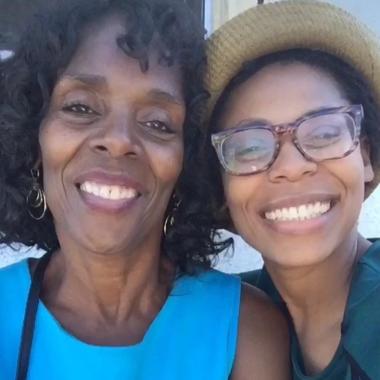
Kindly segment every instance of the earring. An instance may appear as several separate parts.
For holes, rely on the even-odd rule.
[[[40,173],[38,169],[32,169],[31,174],[33,181],[32,188],[27,196],[26,201],[28,207],[27,209],[30,216],[35,220],[39,220],[43,219],[46,213],[47,209],[46,197],[38,181],[40,176]]]
[[[167,234],[168,227],[171,227],[174,223],[174,217],[172,215],[168,215],[165,220],[163,230],[164,236],[168,235]]]
[[[168,235],[167,234],[168,229],[174,225],[175,219],[174,217],[176,212],[177,212],[179,207],[181,203],[181,200],[177,199],[177,197],[174,193],[173,195],[170,204],[173,204],[173,208],[172,209],[168,214],[166,218],[164,223],[163,230],[164,236]]]

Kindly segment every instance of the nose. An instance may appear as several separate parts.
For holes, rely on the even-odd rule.
[[[305,158],[290,139],[281,143],[280,149],[275,161],[269,169],[268,173],[269,175],[269,179],[273,182],[278,182],[286,180],[291,182],[295,182],[306,176],[315,174],[317,170],[318,164]]]
[[[135,122],[132,118],[118,117],[114,117],[103,127],[99,134],[95,136],[91,142],[91,148],[100,153],[106,154],[112,158],[117,158],[123,156],[128,156],[132,157],[137,156],[143,151],[136,130]]]

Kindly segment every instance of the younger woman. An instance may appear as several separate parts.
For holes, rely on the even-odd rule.
[[[380,49],[369,32],[347,13],[328,4],[315,1],[284,1],[252,8],[226,24],[209,40],[209,69],[207,83],[211,96],[208,110],[210,138],[215,151],[209,150],[213,164],[218,156],[221,171],[215,166],[208,177],[213,185],[218,221],[224,227],[230,227],[230,217],[236,231],[263,255],[265,266],[258,278],[249,278],[267,292],[289,316],[292,338],[292,358],[294,379],[380,379],[380,243],[372,243],[358,234],[357,223],[362,203],[378,182],[380,127],[379,109],[380,91]]]

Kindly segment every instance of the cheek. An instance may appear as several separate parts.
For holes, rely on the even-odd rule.
[[[77,132],[67,130],[66,128],[62,128],[59,123],[52,123],[42,126],[39,135],[39,141],[44,172],[48,171],[50,169],[57,169],[66,165],[77,150],[81,140]]]
[[[43,125],[40,130],[39,139],[43,172],[43,185],[49,207],[54,215],[58,208],[63,208],[64,193],[66,192],[64,182],[64,176],[65,170],[80,147],[83,139],[78,131],[71,131],[64,128],[58,123],[51,123]]]
[[[150,165],[158,181],[170,185],[174,185],[178,178],[182,170],[184,152],[183,151],[183,144],[180,140],[177,142],[173,142],[172,144],[159,146],[155,145],[147,145],[145,150],[148,157],[149,157]]]
[[[232,176],[224,173],[223,178],[223,183],[224,189],[227,205],[229,207],[231,214],[237,214],[243,209],[252,207],[254,202],[254,197],[251,195],[255,193],[256,186],[253,180],[252,182],[252,176]]]
[[[363,159],[359,149],[356,149],[353,153],[346,157],[338,160],[326,161],[326,166],[331,173],[334,173],[335,177],[338,178],[346,192],[349,196],[360,199],[361,203],[364,199],[365,177],[365,171]]]
[[[254,247],[257,240],[257,231],[259,230],[260,222],[258,211],[260,205],[260,201],[257,196],[259,190],[262,185],[260,178],[261,174],[257,174],[256,176],[248,176],[244,177],[224,175],[223,178],[223,182],[226,200],[229,211],[235,231],[234,232],[238,234],[249,244]]]

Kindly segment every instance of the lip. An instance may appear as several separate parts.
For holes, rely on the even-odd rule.
[[[104,170],[102,169],[96,169],[84,173],[75,178],[75,186],[83,202],[91,209],[96,211],[114,214],[126,211],[134,206],[144,192],[142,184],[127,175]],[[133,189],[138,193],[137,197],[129,199],[122,199],[118,200],[102,198],[90,193],[85,192],[80,189],[80,185],[86,181],[98,183],[99,185],[120,186]]]
[[[260,215],[265,224],[271,229],[277,233],[289,235],[304,235],[328,229],[331,224],[336,223],[335,218],[340,197],[336,194],[330,193],[310,193],[308,194],[286,196],[279,198],[272,202],[266,204],[262,209]],[[287,221],[273,221],[265,218],[265,212],[283,208],[296,207],[305,204],[320,202],[326,202],[331,201],[331,208],[325,213],[315,218],[299,221],[301,220]]]
[[[274,201],[269,202],[264,204],[264,205],[259,212],[262,217],[265,218],[264,213],[279,209],[293,207],[297,207],[306,204],[314,203],[319,202],[331,202],[333,207],[339,200],[339,195],[331,193],[310,193],[308,194],[297,194],[280,197]]]
[[[310,233],[314,233],[323,229],[328,225],[332,224],[332,220],[336,210],[336,206],[333,206],[329,211],[322,215],[318,217],[312,219],[300,221],[287,221],[275,222],[264,219],[264,221],[267,225],[271,229],[278,233],[290,235],[304,235]]]
[[[142,184],[129,176],[124,174],[101,170],[95,169],[82,174],[75,178],[74,182],[76,186],[81,186],[79,185],[87,181],[95,182],[99,184],[112,186],[112,185],[125,187],[134,189],[141,195],[144,191]]]

